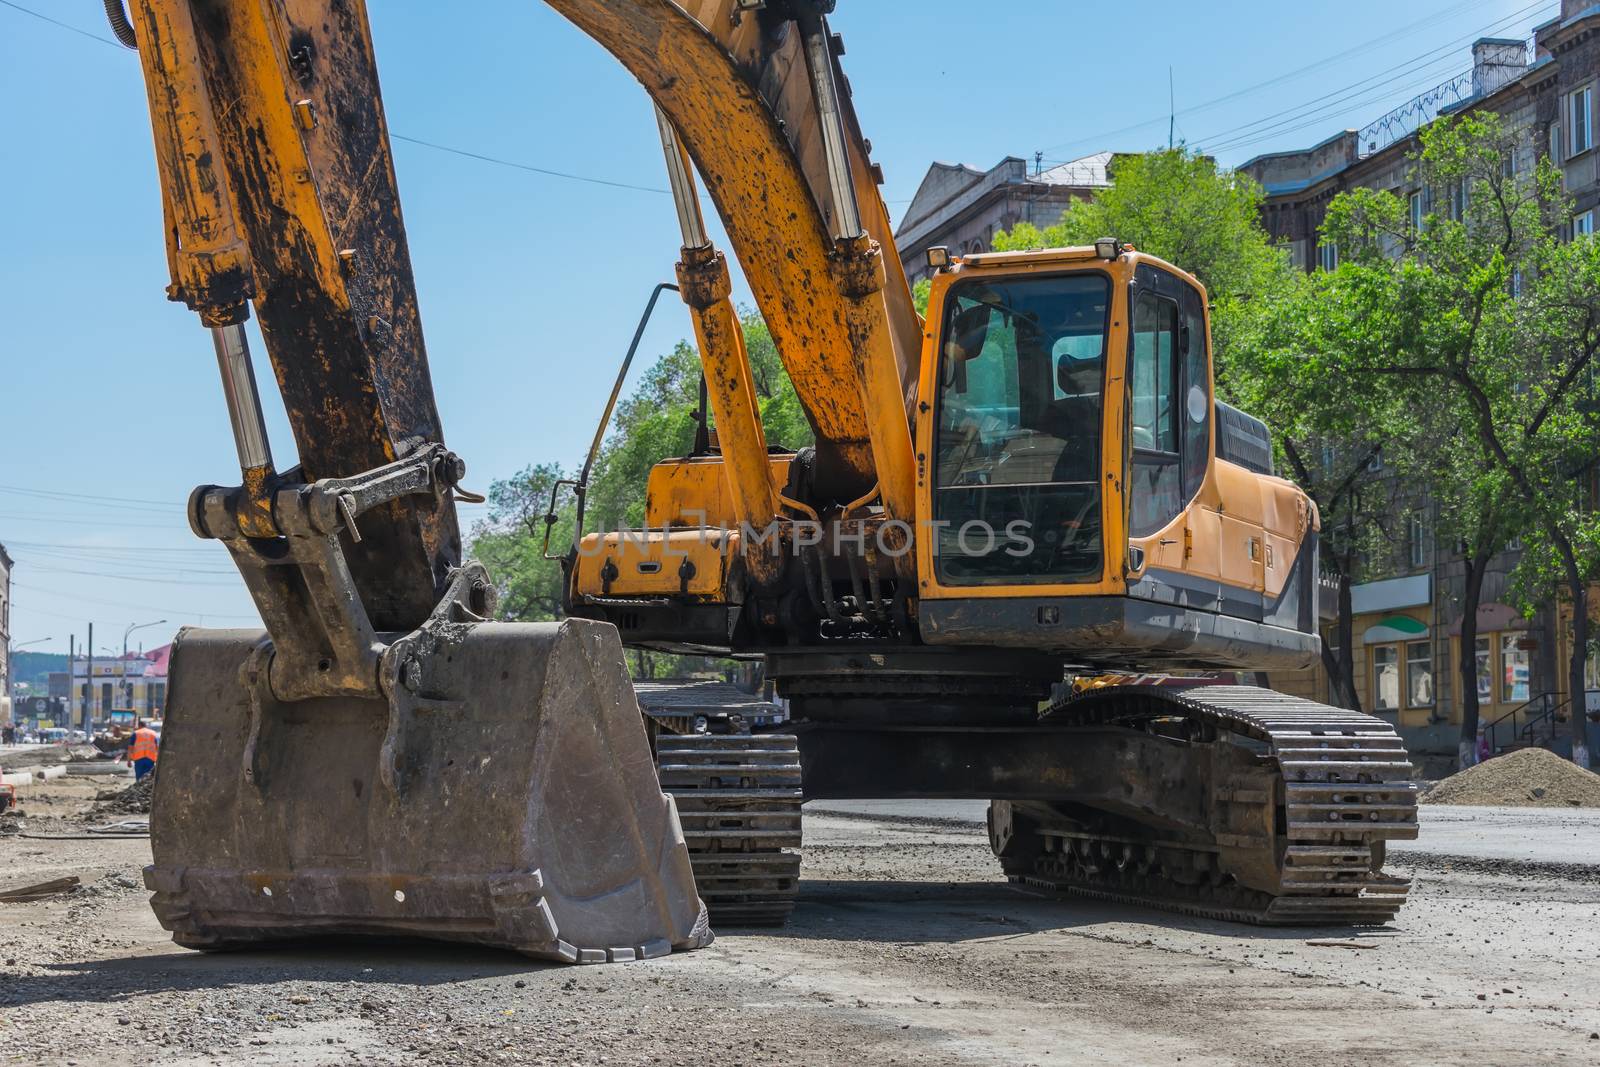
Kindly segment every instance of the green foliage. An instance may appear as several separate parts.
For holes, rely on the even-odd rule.
[[[1183,147],[1117,158],[1112,167],[1110,186],[1070,206],[1057,224],[1041,229],[1027,222],[995,235],[994,248],[1001,251],[1091,244],[1100,237],[1115,237],[1197,276],[1213,304],[1212,327],[1219,380],[1227,378],[1233,352],[1254,329],[1259,307],[1296,280],[1283,250],[1273,244],[1260,223],[1261,189],[1247,174],[1219,169],[1214,160]]]
[[[489,492],[489,518],[476,524],[470,554],[485,565],[499,592],[499,618],[515,621],[546,621],[562,617],[562,571],[558,561],[544,559],[545,527],[544,517],[555,481],[566,476],[559,464],[549,463],[530,466],[509,479],[492,482]],[[558,521],[551,531],[552,552],[561,552],[572,540],[574,514],[570,501],[558,511]]]
[[[684,340],[648,367],[630,393],[620,400],[591,475],[584,525],[587,532],[643,526],[648,477],[652,466],[664,459],[688,454],[694,446],[700,398],[700,361],[694,346]],[[559,562],[544,559],[545,515],[556,480],[575,477],[584,459],[579,454],[570,468],[554,462],[539,463],[489,487],[489,515],[473,532],[472,554],[486,564],[500,591],[502,619],[533,621],[560,618],[563,576]],[[769,444],[797,448],[811,443],[814,437],[767,328],[756,313],[746,311],[740,314],[758,403]],[[571,489],[565,488],[550,539],[551,553],[559,555],[573,546],[576,515]],[[677,668],[674,657],[638,656],[636,667],[657,673]]]
[[[1600,242],[1564,239],[1571,212],[1556,168],[1545,159],[1521,175],[1506,164],[1518,147],[1515,137],[1493,113],[1435,121],[1422,131],[1413,182],[1425,191],[1426,219],[1414,228],[1407,202],[1393,192],[1363,189],[1339,195],[1330,206],[1320,236],[1339,250],[1338,269],[1311,277],[1279,307],[1279,320],[1259,334],[1248,355],[1261,402],[1273,410],[1291,435],[1302,427],[1333,440],[1374,441],[1406,465],[1401,480],[1417,483],[1439,502],[1442,525],[1480,555],[1521,536],[1525,547],[1514,583],[1525,611],[1547,604],[1558,588],[1586,615],[1587,583],[1600,574],[1600,533],[1587,486],[1593,485],[1600,414],[1594,367],[1600,347]],[[1569,674],[1581,689],[1582,624]]]

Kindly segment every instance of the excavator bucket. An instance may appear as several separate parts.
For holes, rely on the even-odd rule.
[[[279,703],[267,682],[273,645],[262,631],[185,629],[175,643],[151,825],[154,862],[144,873],[155,913],[179,945],[203,949],[237,948],[324,935],[410,936],[504,947],[541,959],[586,963],[650,958],[711,941],[673,801],[661,792],[616,631],[609,625],[570,620],[550,624],[482,623],[451,625],[412,646],[385,699],[335,696]]]

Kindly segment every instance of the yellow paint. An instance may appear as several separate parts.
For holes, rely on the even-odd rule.
[[[713,416],[723,463],[725,487],[735,520],[754,529],[764,528],[776,518],[775,488],[771,480],[766,442],[741,325],[731,302],[731,285],[725,258],[708,245],[701,248],[685,248],[677,268],[682,293],[692,312],[708,401]]]
[[[574,572],[574,590],[579,596],[616,597],[673,596],[695,602],[726,602],[739,598],[726,587],[730,561],[738,554],[738,533],[719,530],[654,530],[639,532],[592,533],[582,540]],[[616,575],[607,581],[608,568]]]
[[[734,528],[738,520],[733,504],[723,457],[714,455],[667,460],[655,465],[650,472],[647,490],[645,525],[653,529],[676,526]],[[781,485],[786,482],[792,455],[769,455],[770,484]]]

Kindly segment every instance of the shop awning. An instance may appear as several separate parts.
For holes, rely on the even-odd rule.
[[[1369,645],[1375,644],[1394,643],[1419,639],[1428,636],[1429,626],[1409,616],[1395,615],[1384,618],[1364,632],[1363,643]]]

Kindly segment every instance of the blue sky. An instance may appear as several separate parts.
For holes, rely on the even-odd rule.
[[[255,611],[222,550],[189,534],[181,507],[194,484],[238,480],[210,341],[192,313],[165,300],[166,271],[148,117],[136,58],[112,44],[94,0],[15,0],[82,33],[53,25],[0,0],[0,87],[7,104],[0,184],[0,539],[16,559],[12,639],[40,651],[60,651],[93,620],[97,646],[119,647],[124,626],[166,618],[168,624],[139,631],[133,643],[162,644],[179,624],[252,625]],[[1470,42],[1481,35],[1522,36],[1557,13],[1555,0],[1345,0],[1291,4],[1261,0],[1123,3],[842,0],[832,25],[844,34],[855,103],[887,178],[885,195],[898,215],[932,159],[990,166],[1007,154],[1061,160],[1103,149],[1134,150],[1166,143],[1170,67],[1180,137],[1233,165],[1261,152],[1300,147],[1369,120],[1468,67]],[[480,488],[535,461],[574,461],[585,446],[649,287],[670,277],[679,239],[666,195],[556,178],[398,142],[394,148],[435,385],[448,442],[469,461],[469,486]],[[530,165],[654,189],[665,185],[651,111],[644,93],[608,55],[536,0],[483,0],[461,5],[368,0],[392,132]],[[643,352],[662,352],[690,329],[682,308],[663,304]],[[292,461],[292,439],[271,395],[270,427],[280,468]]]

